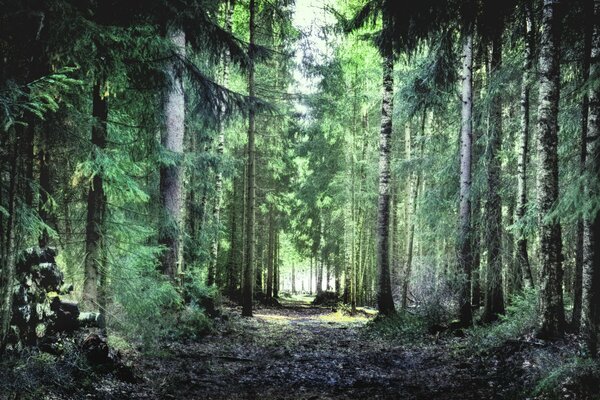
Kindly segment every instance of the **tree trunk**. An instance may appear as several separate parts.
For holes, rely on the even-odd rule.
[[[279,298],[280,282],[279,259],[279,235],[276,228],[274,237],[275,242],[274,247],[274,259],[273,257],[274,265],[274,274],[273,295],[274,298]]]
[[[91,187],[88,189],[84,270],[83,306],[88,310],[99,310],[98,294],[99,276],[104,273],[103,257],[104,219],[105,204],[106,200],[103,184],[103,171],[94,175]],[[102,91],[104,87],[104,82],[100,80],[93,87],[93,122],[92,133],[93,157],[96,161],[106,147],[108,108],[107,98],[102,98]]]
[[[544,0],[540,47],[539,73],[540,77],[537,142],[538,160],[537,183],[537,202],[539,214],[540,261],[541,271],[540,289],[541,327],[538,333],[539,337],[548,338],[562,336],[565,323],[562,284],[563,273],[562,266],[561,224],[548,216],[558,199],[558,158],[557,154],[558,126],[557,122],[560,84],[560,19],[558,15],[558,0]]]
[[[10,161],[10,180],[8,194],[7,210],[8,214],[4,235],[0,239],[4,239],[6,243],[3,243],[4,251],[0,273],[0,355],[3,351],[5,346],[5,340],[9,330],[12,313],[13,287],[15,277],[16,251],[15,247],[16,229],[16,202],[19,172],[18,153],[18,140],[13,126],[9,132],[9,138],[12,137],[13,145],[12,153]]]
[[[161,139],[163,148],[174,157],[174,164],[160,166],[160,200],[162,212],[159,230],[159,243],[165,247],[162,257],[162,272],[173,280],[178,272],[178,265],[180,244],[182,207],[183,197],[181,157],[183,157],[185,106],[182,71],[178,67],[178,61],[174,60],[168,67],[168,75],[171,81],[165,94],[164,107],[165,128]],[[169,38],[175,47],[177,54],[172,56],[185,57],[185,33],[181,30],[169,31]]]
[[[573,282],[573,309],[571,323],[572,331],[579,332],[582,315],[582,282],[584,249],[584,223],[583,218],[579,218],[577,222],[575,272]],[[590,64],[593,29],[593,22],[594,4],[593,0],[586,0],[584,4],[584,25],[585,23],[583,58],[582,67],[582,83],[585,84],[588,80],[590,76]],[[581,128],[580,151],[580,171],[584,174],[586,167],[588,119],[589,95],[587,90],[583,97],[581,112]]]
[[[464,38],[463,49],[462,92],[460,162],[459,232],[458,243],[458,263],[462,276],[459,302],[460,312],[460,322],[462,326],[470,326],[472,322],[471,293],[472,249],[471,200],[471,193],[472,179],[471,175],[473,147],[472,141],[473,137],[472,130],[473,88],[472,80],[473,58],[473,39],[471,33],[467,33]]]
[[[40,142],[40,148],[38,152],[39,171],[39,202],[38,211],[40,219],[44,224],[49,225],[50,223],[49,212],[50,204],[48,204],[53,188],[52,189],[50,174],[50,153],[49,149],[50,143],[48,123],[44,123],[42,126]],[[49,236],[47,228],[42,228],[42,231],[38,240],[38,244],[42,248],[47,246],[49,242]]]
[[[528,243],[522,228],[523,222],[527,207],[527,167],[529,155],[528,151],[529,143],[529,118],[530,112],[529,107],[531,72],[532,74],[534,37],[533,30],[533,18],[530,1],[524,4],[525,17],[524,56],[523,75],[521,85],[521,97],[520,101],[521,109],[521,126],[519,144],[517,182],[517,198],[516,213],[517,223],[520,228],[517,233],[516,250],[517,253],[516,260],[521,271],[526,288],[534,288],[534,283],[527,249]]]
[[[215,226],[211,246],[211,255],[209,265],[208,278],[207,282],[209,286],[214,284],[217,264],[220,226],[220,216],[222,197],[222,190],[223,182],[222,169],[219,165],[217,168],[215,183],[215,200],[213,208],[213,222]],[[225,125],[224,123],[225,107],[223,104],[220,111],[218,130],[218,134],[217,153],[220,158],[223,156],[225,143]],[[232,29],[232,20],[235,4],[235,0],[228,0],[226,7],[226,15],[225,30],[230,33]],[[227,86],[229,78],[229,66],[230,56],[228,50],[223,54],[222,73],[222,85]]]
[[[485,220],[487,225],[487,268],[485,298],[485,307],[483,320],[489,322],[497,320],[499,315],[504,313],[504,301],[502,271],[502,207],[500,195],[501,183],[500,174],[501,166],[500,157],[502,130],[502,97],[499,93],[491,103],[491,122],[489,131],[487,152],[486,156],[487,162],[487,185],[486,216]],[[498,29],[492,41],[492,50],[490,68],[490,73],[494,75],[501,66],[502,48],[502,29]]]
[[[596,211],[595,215],[591,215],[584,219],[583,276],[582,317],[582,329],[590,355],[596,358],[598,349],[598,336],[600,325],[600,212]],[[589,89],[589,105],[587,135],[587,166],[589,175],[592,180],[586,189],[588,200],[600,198],[600,92],[596,84]],[[594,19],[593,36],[591,48],[591,61],[589,77],[596,77],[599,72],[600,42],[600,27],[598,23],[600,16],[600,0],[594,0]]]
[[[273,219],[272,214],[273,212],[271,208],[269,212],[268,250],[267,251],[267,272],[266,293],[266,297],[267,301],[271,300],[273,296],[273,289],[274,267],[274,238]]]
[[[296,293],[296,274],[295,265],[292,261],[292,267],[291,265],[292,270],[291,287],[291,291],[294,296]]]
[[[244,280],[242,294],[242,316],[252,316],[253,288],[253,270],[255,254],[254,244],[255,230],[255,119],[255,72],[254,68],[255,24],[255,0],[250,0],[249,9],[249,28],[250,40],[248,54],[249,60],[248,83],[248,89],[250,100],[250,105],[248,113],[248,133],[247,156],[247,174],[246,191],[247,195],[246,204],[246,234],[245,247]]]
[[[382,113],[379,149],[379,179],[377,225],[377,253],[378,289],[377,303],[379,312],[383,315],[392,315],[395,311],[391,288],[390,265],[391,258],[389,237],[390,229],[390,170],[392,131],[393,105],[393,75],[394,59],[391,39],[386,38],[381,50],[383,61],[383,78]],[[383,29],[384,35],[388,34],[391,27],[391,17],[383,15]]]

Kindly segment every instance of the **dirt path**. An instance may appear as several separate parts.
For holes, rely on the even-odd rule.
[[[99,397],[111,398],[164,399],[387,399],[458,399],[513,398],[502,381],[507,379],[494,368],[486,371],[486,366],[451,355],[451,348],[443,344],[433,344],[417,347],[404,346],[366,338],[362,331],[369,318],[349,318],[325,308],[318,308],[297,304],[288,304],[284,309],[259,309],[253,319],[233,318],[219,333],[192,343],[173,343],[166,348],[163,354],[139,360],[138,366],[143,372],[144,380],[142,384],[129,385],[107,382],[98,390]]]

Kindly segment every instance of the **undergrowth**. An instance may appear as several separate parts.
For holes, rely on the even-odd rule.
[[[587,399],[600,399],[600,362],[597,360],[572,355],[562,359],[550,358],[552,363],[541,369],[535,386],[532,392],[533,396],[542,396],[545,398],[578,398],[582,396]]]
[[[422,317],[403,311],[390,316],[379,316],[366,324],[365,333],[368,337],[373,338],[405,343],[417,343],[422,342],[425,338],[427,327],[426,321]]]
[[[539,319],[538,299],[537,291],[533,289],[527,289],[521,294],[512,297],[510,304],[506,307],[506,311],[505,315],[500,316],[500,320],[496,323],[489,325],[477,325],[468,330],[467,333],[469,340],[469,348],[476,351],[484,351],[501,346],[509,340],[521,337],[532,332],[536,329]]]

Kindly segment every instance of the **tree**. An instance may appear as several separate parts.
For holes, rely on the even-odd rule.
[[[488,133],[488,140],[486,152],[487,170],[487,196],[485,209],[487,254],[487,266],[485,298],[485,306],[483,319],[488,322],[496,320],[500,314],[504,314],[504,301],[502,271],[502,209],[501,198],[499,193],[501,182],[500,178],[501,168],[500,154],[502,137],[502,94],[498,92],[493,94],[490,115],[490,127]],[[501,25],[493,31],[490,67],[490,74],[496,73],[501,66],[502,54],[502,36],[503,26]]]
[[[161,136],[161,144],[169,154],[170,160],[167,164],[162,166],[160,172],[160,199],[163,221],[160,226],[159,241],[166,248],[162,258],[162,271],[171,278],[175,279],[177,273],[180,253],[180,235],[183,199],[181,159],[183,152],[185,109],[185,104],[182,72],[179,66],[178,60],[185,56],[185,33],[179,28],[169,27],[167,35],[175,50],[172,56],[170,65],[166,68],[169,80],[169,85],[164,95],[164,130]]]
[[[521,85],[521,97],[520,101],[521,109],[521,126],[519,143],[518,168],[518,186],[516,212],[516,218],[518,226],[523,226],[527,205],[527,167],[529,155],[530,97],[530,90],[533,61],[533,47],[534,43],[532,6],[530,1],[526,1],[523,6],[525,23],[523,74]],[[532,288],[534,284],[528,253],[528,242],[522,228],[517,233],[517,240],[516,247],[517,255],[516,260],[520,267],[526,286]]]
[[[381,47],[381,53],[383,60],[383,87],[381,117],[381,127],[379,149],[379,191],[377,221],[377,252],[378,288],[378,309],[381,314],[386,315],[394,314],[395,310],[391,287],[390,264],[391,260],[389,235],[390,231],[390,162],[391,152],[392,130],[393,98],[393,73],[394,57],[391,37],[385,37],[391,34],[391,20],[385,9],[386,5],[384,5],[383,17],[383,27],[382,31],[384,38]]]
[[[563,272],[562,263],[561,225],[551,213],[558,199],[558,161],[557,157],[558,105],[560,90],[559,81],[560,67],[559,63],[561,30],[561,19],[558,13],[558,0],[544,0],[541,27],[539,69],[540,78],[537,135],[538,168],[537,175],[537,200],[539,225],[540,259],[541,270],[540,287],[541,326],[538,335],[545,338],[559,337],[564,333],[565,322],[562,285]]]
[[[596,206],[584,221],[583,273],[582,316],[582,329],[590,355],[596,358],[598,350],[598,336],[600,329],[600,213]],[[596,81],[589,89],[589,106],[587,132],[587,171],[590,180],[586,188],[586,195],[593,200],[600,199],[600,92]],[[599,60],[600,54],[600,0],[594,0],[593,23],[593,33],[591,47],[591,61],[589,73],[589,77],[597,78],[600,68]]]
[[[248,92],[250,99],[250,105],[248,113],[248,133],[247,154],[246,201],[245,209],[246,225],[246,233],[244,246],[245,250],[242,296],[242,316],[252,316],[253,292],[254,281],[255,245],[255,182],[256,168],[255,164],[256,160],[255,151],[255,115],[256,111],[255,106],[255,79],[254,75],[255,29],[255,0],[250,0],[249,7],[249,32],[250,36],[248,54],[249,61],[248,82]]]
[[[83,297],[86,308],[93,310],[98,309],[99,304],[98,293],[99,277],[106,272],[102,270],[108,266],[103,265],[103,238],[105,231],[106,196],[104,191],[103,172],[101,168],[94,176],[90,188],[88,189],[85,250],[84,269],[84,286]],[[93,101],[92,114],[95,120],[92,129],[93,158],[101,165],[103,157],[102,153],[106,146],[107,138],[108,100],[103,94],[105,80],[99,79],[93,87]]]
[[[465,29],[463,40],[462,93],[460,151],[460,190],[458,252],[458,262],[462,274],[459,304],[460,308],[460,321],[463,326],[469,326],[472,322],[471,292],[472,247],[471,200],[472,172],[473,137],[472,126],[473,90],[472,78],[473,62],[473,49],[472,24],[467,21]]]

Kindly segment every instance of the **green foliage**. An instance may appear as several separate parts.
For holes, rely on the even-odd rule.
[[[192,303],[185,306],[179,313],[178,323],[174,333],[176,336],[187,339],[195,339],[211,332],[213,327],[213,321],[207,316],[205,311],[202,307],[195,303]]]
[[[575,390],[579,393],[583,393],[590,396],[589,398],[599,398],[598,389],[600,382],[600,362],[596,359],[584,358],[577,356],[572,356],[566,359],[558,360],[552,364],[546,365],[547,369],[542,370],[538,381],[533,391],[534,395],[538,396],[542,395],[546,398],[564,398],[566,392]]]
[[[471,344],[471,348],[476,350],[481,351],[501,346],[508,340],[518,338],[533,332],[538,325],[539,319],[537,290],[529,289],[520,294],[512,297],[506,308],[506,314],[502,316],[499,322],[489,325],[476,326],[468,330],[468,336]]]
[[[146,254],[139,253],[126,256],[121,260],[120,264],[112,269],[110,290],[113,295],[114,303],[109,309],[107,315],[109,323],[113,328],[119,329],[127,340],[134,342],[139,342],[149,349],[155,346],[160,338],[167,334],[177,321],[177,311],[181,309],[182,298],[171,282],[159,274],[154,261],[155,249],[146,249]]]
[[[402,311],[390,316],[378,316],[367,324],[365,328],[365,334],[372,338],[377,338],[404,344],[413,344],[422,342],[425,337],[427,329],[426,321],[421,317],[408,312]]]

